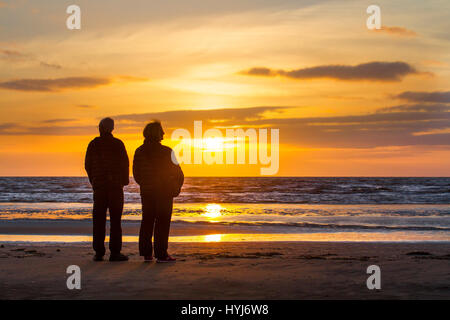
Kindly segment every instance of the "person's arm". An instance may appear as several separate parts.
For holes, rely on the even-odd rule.
[[[93,159],[94,145],[93,141],[91,141],[88,146],[85,157],[85,169],[87,173],[90,182],[92,185],[92,165]]]
[[[170,162],[171,174],[173,177],[176,184],[176,188],[181,191],[181,188],[184,182],[184,175],[182,170],[173,152],[173,150],[171,150],[170,155],[171,159]]]
[[[133,162],[133,177],[137,184],[141,185],[142,180],[141,179],[141,169],[140,171],[141,165],[141,158],[139,149],[137,149],[134,155]]]
[[[184,174],[180,166],[181,165],[176,165],[175,167],[176,175],[175,173],[176,180],[178,184],[178,188],[181,190],[182,185],[183,187],[184,179]]]
[[[124,186],[125,186],[129,184],[129,160],[127,152],[124,144],[121,141],[120,146],[121,144],[120,151],[121,156],[122,182]]]

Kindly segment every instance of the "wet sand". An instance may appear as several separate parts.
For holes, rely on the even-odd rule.
[[[144,263],[138,255],[136,243],[125,243],[123,253],[130,255],[130,262],[93,262],[91,246],[78,244],[52,245],[24,245],[5,243],[0,246],[0,299],[7,299],[450,299],[450,243],[405,243],[283,242],[269,242],[217,243],[170,243],[170,252],[179,260],[173,264]],[[78,265],[81,269],[81,290],[68,290],[66,286],[66,268],[70,265]],[[370,290],[366,288],[367,267],[374,264],[381,267],[381,290]]]
[[[92,235],[92,221],[54,220],[0,220],[0,234],[10,234],[63,235]],[[170,232],[171,236],[184,236],[231,233],[267,233],[272,230],[283,230],[283,227],[261,227],[249,225],[210,224],[199,222],[195,223],[177,222],[172,221]],[[140,221],[126,221],[122,223],[122,229],[123,235],[130,235],[135,236],[139,234],[140,225]],[[109,234],[109,220],[107,223],[107,234]]]

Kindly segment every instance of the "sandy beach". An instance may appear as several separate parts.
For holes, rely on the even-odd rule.
[[[272,242],[220,243],[170,243],[170,251],[179,260],[173,264],[144,263],[138,253],[136,243],[125,243],[123,252],[131,256],[129,262],[93,262],[90,245],[71,244],[57,245],[30,244],[24,245],[5,243],[0,246],[0,299],[7,299],[450,299],[450,243],[402,243],[284,242]],[[366,268],[373,264],[380,266],[382,290],[368,290],[366,286]],[[70,265],[78,265],[81,269],[81,290],[68,290],[66,286],[66,268]]]

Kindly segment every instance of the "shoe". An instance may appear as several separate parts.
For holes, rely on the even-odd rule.
[[[144,256],[144,262],[149,262],[153,261],[153,257],[151,256]]]
[[[93,258],[93,261],[103,261],[103,255],[95,254]]]
[[[176,262],[176,258],[174,258],[169,255],[167,255],[167,256],[163,258],[159,258],[157,259],[157,263],[165,263]]]
[[[124,255],[120,253],[118,254],[111,254],[109,260],[110,261],[127,261],[129,260],[128,256]]]

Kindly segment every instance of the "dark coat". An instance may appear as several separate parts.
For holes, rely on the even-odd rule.
[[[179,165],[174,163],[172,160],[172,149],[162,145],[158,142],[146,140],[135,152],[133,164],[133,174],[135,181],[140,185],[141,194],[145,195],[148,194],[159,195],[164,197],[168,196],[175,197],[179,194],[184,181],[184,175]]]
[[[103,134],[99,137],[97,137],[90,142],[87,149],[85,160],[85,168],[91,184],[94,189],[107,187],[110,186],[118,186],[122,187],[129,184],[129,159],[124,145],[122,141],[116,138],[114,138],[112,134]]]

